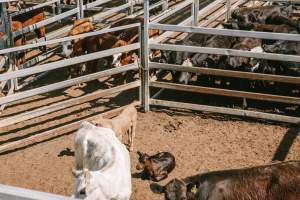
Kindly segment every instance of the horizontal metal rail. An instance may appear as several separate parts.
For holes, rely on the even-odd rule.
[[[4,152],[10,149],[15,148],[18,146],[41,140],[47,137],[52,137],[56,136],[61,135],[68,132],[73,131],[79,128],[81,122],[86,121],[91,121],[96,119],[100,116],[102,116],[106,118],[111,118],[115,116],[123,110],[123,109],[128,106],[124,106],[97,115],[79,120],[75,122],[70,123],[66,125],[62,126],[31,136],[24,139],[18,140],[14,142],[11,142],[7,144],[3,145],[0,146],[0,152]],[[140,102],[136,102],[132,104],[136,106],[140,104]]]
[[[101,51],[89,54],[68,59],[58,61],[41,65],[38,65],[33,67],[20,70],[6,73],[4,74],[0,74],[0,82],[6,80],[23,77],[43,72],[47,71],[61,68],[81,63],[86,62],[97,59],[113,55],[114,54],[121,53],[138,49],[140,48],[140,44],[139,43],[135,43],[130,45],[129,45],[111,49],[103,51]]]
[[[104,29],[97,31],[80,34],[73,36],[66,37],[42,42],[24,45],[16,47],[9,48],[0,50],[0,55],[14,52],[28,50],[26,49],[36,48],[42,46],[55,44],[73,40],[92,36],[99,35],[110,32],[114,32],[117,31],[131,28],[140,26],[139,22],[134,24],[126,25],[108,29]]]
[[[18,36],[29,32],[42,27],[49,24],[56,22],[67,17],[75,14],[79,12],[79,8],[75,8],[75,9],[70,10],[63,13],[59,14],[55,16],[41,21],[29,26],[23,28],[14,32],[13,33],[13,37],[17,37]]]
[[[149,63],[150,69],[158,69],[187,72],[195,73],[199,73],[203,74],[220,76],[237,78],[241,78],[254,80],[258,80],[273,81],[287,83],[300,84],[300,77],[296,77],[280,75],[265,74],[261,73],[257,73],[238,71],[219,69],[210,68],[198,67],[191,67],[179,65],[171,64],[167,64],[152,62]]]
[[[174,7],[167,9],[169,10],[164,11],[164,14],[154,19],[151,23],[156,23],[165,19],[182,9],[188,6],[193,3],[193,0],[187,0],[179,4]]]
[[[114,87],[109,89],[101,90],[78,97],[52,104],[53,105],[46,106],[36,109],[32,111],[28,111],[24,113],[10,117],[6,118],[0,120],[0,128],[3,127],[11,125],[31,119],[37,117],[45,115],[51,113],[77,105],[97,99],[101,97],[107,96],[116,93],[126,90],[132,89],[137,87],[140,86],[140,81],[136,81],[123,85]]]
[[[198,16],[200,16],[204,15],[212,9],[219,4],[223,3],[226,1],[224,0],[215,0],[215,1],[211,3],[202,9],[198,12]],[[168,31],[166,32],[165,32],[159,36],[155,38],[151,38],[150,41],[154,43],[158,43],[164,40],[174,33],[172,31]],[[185,25],[190,25],[192,21],[192,15],[185,20],[179,23],[178,25],[182,26]]]
[[[168,107],[180,108],[185,109],[200,111],[206,112],[219,113],[229,115],[233,115],[237,116],[246,117],[256,118],[270,120],[279,122],[283,122],[295,124],[300,124],[300,118],[298,117],[293,117],[275,114],[266,113],[260,112],[237,109],[220,107],[203,105],[193,104],[180,102],[168,101],[162,100],[150,99],[150,104],[153,105]]]
[[[44,3],[39,4],[25,9],[23,9],[19,11],[11,13],[10,16],[12,17],[26,13],[31,11],[34,10],[45,7],[46,6],[48,6],[60,1],[61,0],[52,0],[48,1]]]
[[[237,56],[254,58],[263,59],[274,60],[281,61],[300,62],[300,56],[290,55],[281,54],[269,53],[259,53],[248,51],[239,50],[233,49],[218,48],[204,47],[189,46],[183,45],[162,44],[150,44],[150,49],[168,50],[175,51],[182,51],[198,53],[209,54],[215,54],[231,56]]]
[[[32,190],[22,188],[13,186],[11,186],[0,184],[0,199],[11,200],[77,200],[75,199],[70,197],[53,194],[49,193]]]
[[[95,1],[87,4],[83,6],[84,11],[86,9],[92,8],[96,6],[98,6],[109,2],[112,0],[97,0],[99,1]]]
[[[150,29],[157,29],[167,31],[181,32],[194,33],[202,34],[219,35],[229,36],[236,37],[248,37],[264,39],[277,40],[299,41],[300,41],[300,35],[298,34],[277,33],[263,32],[255,31],[233,30],[229,29],[213,28],[202,27],[182,26],[174,25],[160,24],[156,24],[150,23],[149,26]]]
[[[94,15],[93,16],[89,18],[89,20],[94,22],[95,21],[99,22],[100,19],[103,20],[103,18],[110,16],[108,15],[113,15],[120,11],[130,7],[131,5],[130,3],[126,3],[126,4],[113,8],[110,10]]]
[[[149,10],[149,11],[153,9],[163,5],[164,3],[165,5],[165,1],[163,0],[154,4],[150,5]],[[141,15],[144,13],[144,9],[142,9],[133,14],[130,16],[135,17]]]
[[[285,96],[266,94],[251,92],[224,89],[216,88],[204,87],[200,86],[186,85],[172,83],[160,82],[151,82],[150,85],[152,87],[162,88],[167,89],[183,91],[190,92],[206,94],[217,95],[231,97],[235,97],[251,99],[258,100],[274,102],[286,103],[291,104],[300,105],[300,98],[295,97]]]
[[[100,7],[92,7],[94,8],[89,8],[84,10],[95,11],[106,11],[111,9],[112,8]],[[60,8],[68,9],[72,9],[76,8],[76,5],[72,5],[62,4],[61,3]]]
[[[139,67],[134,64],[130,64],[128,65],[119,67],[87,75],[72,79],[52,84],[29,90],[22,92],[16,93],[8,96],[2,97],[0,99],[0,105],[9,103],[14,102],[18,100],[37,95],[57,90],[68,87],[85,82],[86,82],[109,76],[120,73],[132,70],[136,70]]]

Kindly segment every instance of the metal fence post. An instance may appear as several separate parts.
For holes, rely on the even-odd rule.
[[[230,20],[231,14],[231,1],[230,0],[226,0],[226,22]]]
[[[84,0],[76,0],[77,8],[78,8],[77,19],[80,19],[84,17],[83,1]]]
[[[6,41],[4,47],[13,47],[14,43],[13,37],[12,35],[11,22],[12,22],[11,18],[8,14],[7,12],[5,3],[1,3],[1,11],[0,9],[1,14],[1,18],[3,21],[6,38]],[[12,79],[7,82],[8,86],[8,91],[7,95],[14,93],[14,90],[17,89],[17,78],[13,79]],[[7,70],[13,69],[11,70],[15,71],[16,69],[16,67],[14,62],[15,60],[15,53],[9,53],[8,56],[9,57],[8,61],[9,67]],[[0,108],[0,111],[2,111],[5,109],[6,105],[7,104],[2,104]]]
[[[168,0],[165,0],[165,2],[162,6],[162,10],[165,11],[168,9]]]
[[[148,34],[149,28],[149,0],[144,0],[144,20],[142,44],[142,86],[142,105],[144,109],[145,112],[149,111],[149,65],[149,32]]]
[[[198,26],[198,20],[199,4],[199,0],[194,0],[193,4],[192,5],[192,15],[193,17],[192,26]]]

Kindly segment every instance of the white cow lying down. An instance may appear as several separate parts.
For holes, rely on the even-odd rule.
[[[73,171],[76,178],[75,187],[75,198],[84,198],[88,200],[129,200],[131,195],[131,181],[130,160],[129,153],[126,148],[117,138],[112,130],[108,128],[97,127],[88,122],[82,122],[80,129],[76,132],[75,139],[75,170]]]

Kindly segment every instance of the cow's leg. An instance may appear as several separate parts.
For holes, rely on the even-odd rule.
[[[130,146],[129,151],[133,152],[131,151],[133,151],[134,143],[135,133],[136,135],[135,131],[136,133],[136,122],[135,119],[132,123],[132,126],[130,132],[130,143],[129,141]]]

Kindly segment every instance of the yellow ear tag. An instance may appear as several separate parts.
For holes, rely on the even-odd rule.
[[[198,186],[194,185],[191,190],[192,193],[196,194],[197,192],[197,187]]]

